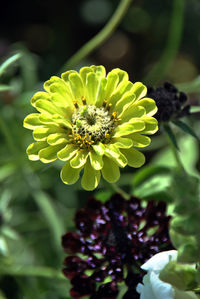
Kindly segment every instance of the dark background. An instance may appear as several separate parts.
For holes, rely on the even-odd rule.
[[[2,1],[0,36],[0,56],[3,57],[8,54],[14,43],[18,43],[16,47],[24,45],[29,51],[37,56],[37,60],[39,76],[40,80],[45,80],[51,75],[57,73],[60,68],[68,58],[101,29],[111,16],[118,5],[119,1],[115,0],[79,0],[69,1],[65,0],[49,1],[45,0],[41,1],[36,0],[34,1]],[[124,19],[113,36],[91,55],[88,63],[103,64],[109,70],[116,66],[121,67],[127,70],[139,80],[141,80],[151,68],[154,62],[158,60],[167,42],[168,32],[172,12],[173,0],[167,0],[163,1],[157,0],[135,0],[130,8]],[[184,27],[183,37],[179,54],[176,59],[174,67],[177,71],[174,75],[172,70],[168,76],[172,81],[181,82],[192,79],[198,72],[200,61],[199,49],[200,45],[200,26],[199,22],[200,14],[200,2],[197,0],[188,0],[186,3]]]
[[[23,56],[0,77],[0,84],[7,84],[13,87],[12,91],[0,92],[0,299],[69,299],[68,295],[70,287],[68,279],[31,275],[19,275],[12,272],[27,266],[36,267],[48,267],[60,274],[65,255],[60,243],[60,235],[75,229],[73,220],[76,210],[85,205],[86,199],[90,196],[109,197],[109,193],[101,183],[99,189],[91,193],[82,190],[80,183],[70,186],[63,185],[59,175],[62,164],[56,161],[50,164],[28,161],[26,153],[26,148],[33,140],[31,132],[23,127],[23,121],[26,115],[34,111],[30,104],[30,99],[35,92],[42,89],[42,85],[50,76],[58,74],[66,61],[89,40],[99,32],[108,21],[119,4],[119,0],[61,0],[7,1],[3,0],[1,4],[0,25],[0,63],[4,61],[15,52],[22,52]],[[134,0],[126,15],[112,36],[90,55],[82,60],[75,68],[78,69],[84,65],[103,64],[109,72],[112,68],[119,67],[127,71],[132,81],[142,81],[152,69],[154,63],[158,62],[167,44],[169,30],[174,0]],[[183,34],[180,47],[174,61],[167,74],[160,82],[168,80],[174,83],[187,82],[199,76],[200,64],[200,0],[186,0]],[[144,167],[160,165],[171,168],[175,163],[164,134],[158,133],[152,137],[152,145],[145,149],[146,163]],[[180,145],[180,154],[190,174],[195,174],[195,165],[199,159],[199,145],[193,137],[180,134],[180,130],[173,128]],[[133,183],[133,177],[138,170],[127,167],[121,171],[121,177],[118,185],[129,192]],[[156,192],[165,191],[169,177],[161,179],[163,174],[159,174],[153,184],[144,188],[138,196],[143,196],[143,190]],[[198,116],[190,118],[189,122],[196,132],[200,131]],[[198,103],[199,95],[189,95],[189,100]],[[1,298],[1,291],[6,296]]]

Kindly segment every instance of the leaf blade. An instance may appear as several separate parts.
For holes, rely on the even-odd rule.
[[[194,137],[198,140],[199,140],[198,136],[196,134],[193,130],[192,128],[191,128],[185,123],[179,120],[177,120],[172,122],[184,132]]]

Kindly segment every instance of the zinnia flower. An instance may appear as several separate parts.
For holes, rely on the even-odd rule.
[[[163,298],[170,299],[198,299],[194,292],[188,292],[179,290],[168,283],[164,282],[159,279],[159,275],[162,269],[171,261],[177,261],[177,250],[169,250],[171,251],[166,251],[155,254],[151,259],[141,266],[142,269],[149,272],[143,277],[143,284],[139,283],[136,289],[139,294],[140,292],[140,299],[159,299]]]
[[[40,160],[44,163],[48,163],[58,159],[66,162],[61,171],[61,177],[64,183],[69,184],[74,184],[79,178],[81,170],[84,169],[81,182],[84,189],[88,190],[92,190],[97,187],[102,173],[103,178],[109,182],[115,182],[119,179],[120,175],[119,167],[124,167],[127,165],[134,167],[139,167],[143,165],[145,161],[145,156],[134,147],[144,147],[150,145],[150,138],[145,135],[156,133],[158,128],[156,119],[151,116],[156,113],[157,108],[153,99],[145,98],[147,89],[141,82],[131,83],[126,72],[119,69],[114,69],[106,75],[105,70],[103,66],[82,67],[80,73],[73,71],[68,71],[62,74],[62,78],[54,76],[44,84],[45,91],[36,93],[31,100],[31,104],[37,109],[39,113],[33,113],[27,116],[24,121],[24,126],[29,129],[33,130],[33,136],[36,141],[27,147],[27,153],[30,160]]]
[[[147,94],[148,96],[153,98],[156,102],[158,109],[157,113],[155,114],[155,118],[159,121],[164,121],[164,122],[177,119],[185,116],[189,114],[190,106],[191,105],[184,105],[187,101],[187,96],[184,92],[179,92],[175,86],[168,82],[165,82],[164,85],[159,87],[155,89],[152,87],[148,87],[148,90]]]
[[[69,278],[73,287],[70,291],[71,298],[79,298],[83,296],[87,296],[91,299],[117,298],[120,286],[120,283],[126,283],[128,290],[122,299],[127,299],[140,298],[136,291],[136,286],[143,276],[143,271],[140,270],[140,266],[153,255],[162,249],[167,250],[172,248],[168,233],[168,225],[170,217],[165,215],[166,206],[164,202],[155,203],[152,201],[147,204],[146,208],[142,207],[138,198],[133,197],[129,200],[124,200],[119,194],[115,194],[104,204],[94,199],[90,199],[86,207],[78,211],[75,216],[76,232],[68,232],[62,238],[62,243],[63,247],[68,254],[64,262],[65,267],[63,270],[64,275]]]

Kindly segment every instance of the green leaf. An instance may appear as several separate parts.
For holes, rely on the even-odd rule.
[[[180,158],[183,165],[186,171],[191,175],[195,176],[199,176],[199,174],[196,168],[197,162],[198,164],[199,155],[198,146],[198,142],[196,139],[189,135],[185,136],[182,136],[178,141],[181,150],[177,153]],[[156,153],[151,160],[151,164],[155,166],[160,166],[169,168],[173,171],[173,168],[177,167],[177,163],[173,153],[170,147],[165,146],[165,147],[157,151]],[[175,147],[174,150],[176,151]]]
[[[184,244],[190,243],[195,241],[194,236],[186,236],[176,232],[175,230],[170,227],[169,231],[170,237],[170,239],[174,247],[177,249],[183,245]]]
[[[128,291],[128,286],[124,283],[122,283],[118,286],[120,286],[118,296],[117,294],[117,299],[121,299],[124,298],[125,293]]]
[[[151,201],[151,200],[159,202],[159,201],[163,201],[168,203],[172,203],[173,202],[173,198],[169,193],[167,190],[161,190],[156,191],[156,192],[151,189],[150,191],[149,189],[149,195],[147,191],[146,196],[144,193],[141,197],[146,201]]]
[[[176,200],[175,204],[176,203],[174,211],[179,215],[181,215],[189,217],[191,213],[192,213],[198,209],[200,209],[199,201],[200,195],[200,179],[189,175],[185,173],[175,172],[172,177],[171,194]]]
[[[9,205],[12,198],[12,194],[11,190],[7,188],[8,189],[2,190],[0,200],[0,208],[1,214],[2,212],[5,217],[8,212],[9,214]]]
[[[193,130],[192,128],[191,128],[185,123],[179,120],[174,121],[172,122],[181,129],[188,134],[198,139],[199,140],[198,136],[196,134]]]
[[[197,244],[197,242],[195,239],[191,241],[183,243],[183,245],[179,247],[178,252],[178,262],[183,263],[193,263],[191,264],[199,263],[200,255],[199,248]]]
[[[199,113],[200,111],[200,106],[191,106],[190,109],[190,113]]]
[[[13,240],[18,241],[20,238],[17,232],[8,226],[6,225],[4,225],[2,229],[2,235],[3,235],[8,238]]]
[[[10,57],[4,62],[2,64],[0,67],[0,76],[4,73],[9,66],[17,61],[22,55],[19,53],[16,54]]]
[[[168,167],[162,166],[155,166],[150,165],[146,166],[145,166],[136,172],[133,178],[133,187],[135,188],[146,181],[155,176],[155,175],[159,175],[168,174],[170,173],[170,169]]]
[[[200,76],[197,76],[195,79],[189,82],[182,83],[176,84],[176,88],[177,86],[178,90],[180,90],[186,93],[199,93],[200,91]]]
[[[112,192],[110,191],[103,191],[95,193],[95,199],[99,200],[100,202],[104,203],[108,200],[109,200],[112,194]]]
[[[170,261],[161,272],[159,276],[159,278],[165,282],[169,283],[181,290],[192,290],[192,289],[197,287],[196,276],[196,269],[192,266],[191,265],[179,264],[178,263],[174,261]]]
[[[179,149],[178,145],[176,139],[176,138],[171,128],[168,124],[165,124],[164,127],[167,134],[174,146],[178,151]]]
[[[2,84],[0,84],[0,92],[12,90],[13,88],[13,87],[8,85]]]
[[[140,182],[139,186],[135,187],[133,186],[132,190],[132,194],[146,200],[152,200],[150,199],[159,200],[157,201],[161,200],[168,201],[166,202],[172,201],[172,197],[170,193],[169,194],[169,189],[171,182],[171,178],[170,174],[166,174],[160,175],[162,174],[157,174],[146,180],[141,184]]]
[[[5,165],[1,165],[0,170],[0,182],[6,179],[10,176],[14,175],[14,174],[16,170],[16,165],[15,165],[11,163],[8,164],[7,162]]]
[[[62,279],[60,280],[66,279],[62,274],[60,270],[59,271],[49,267],[29,265],[19,265],[21,266],[14,264],[16,265],[10,265],[6,267],[1,265],[0,268],[0,272],[1,274],[19,276],[28,276],[41,277],[57,279]]]
[[[6,299],[5,295],[3,293],[1,289],[0,291],[0,299]]]
[[[8,248],[7,243],[4,237],[2,235],[0,238],[0,254],[3,255],[7,255],[8,253]]]
[[[56,207],[50,197],[45,193],[41,191],[33,192],[33,196],[43,215],[47,222],[52,233],[52,235],[54,239],[55,248],[59,251],[61,250],[60,245],[60,240],[61,236],[65,231],[65,229],[60,217],[57,213],[56,211]]]

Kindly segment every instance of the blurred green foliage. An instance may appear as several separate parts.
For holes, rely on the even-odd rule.
[[[65,255],[60,245],[61,235],[74,229],[73,217],[76,210],[83,206],[90,196],[95,196],[104,202],[115,190],[120,192],[120,188],[145,200],[164,200],[172,204],[177,189],[171,190],[175,183],[173,174],[176,167],[176,162],[162,128],[158,134],[152,138],[152,145],[145,150],[147,164],[139,170],[128,168],[123,170],[118,186],[109,187],[102,182],[95,193],[82,191],[79,183],[66,187],[59,178],[60,162],[55,162],[50,165],[28,161],[25,151],[28,144],[32,143],[32,136],[22,125],[24,117],[31,112],[30,97],[38,90],[42,90],[42,82],[58,72],[61,67],[71,55],[100,30],[117,6],[118,1],[93,1],[86,0],[70,2],[60,0],[51,7],[51,2],[30,1],[27,5],[16,1],[11,12],[6,6],[2,21],[5,28],[0,39],[0,51],[2,63],[0,69],[0,214],[0,291],[0,298],[15,299],[65,299],[70,298],[69,294],[70,284],[61,273],[62,265]],[[114,67],[121,67],[129,72],[131,79],[139,81],[143,79],[159,59],[166,46],[174,0],[134,1],[118,30],[102,45],[89,56],[82,60],[75,67],[91,64],[102,64],[109,70]],[[199,78],[193,81],[199,73],[200,65],[200,36],[196,29],[199,23],[200,5],[199,0],[189,0],[184,2],[186,7],[184,17],[182,41],[178,52],[171,63],[171,67],[162,79],[169,79],[177,83],[182,83],[183,89],[191,93],[189,99],[192,105],[199,106]],[[182,132],[176,126],[171,125],[180,149],[178,154],[185,170],[191,175],[199,179],[200,167],[200,144],[198,140]],[[198,112],[184,121],[195,131],[199,139],[200,124]],[[182,81],[176,82],[176,70],[182,73]],[[159,73],[156,73],[156,81],[159,81]],[[98,18],[90,17],[96,13]],[[153,83],[149,79],[148,84]]]

